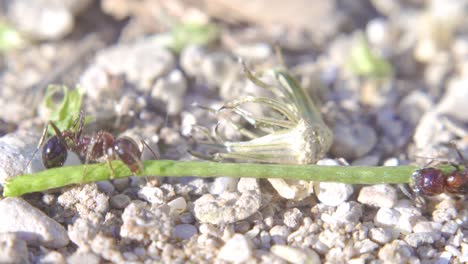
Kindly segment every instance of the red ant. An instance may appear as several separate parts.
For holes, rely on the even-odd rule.
[[[85,165],[92,161],[97,161],[106,160],[112,172],[112,177],[116,175],[111,163],[112,160],[120,159],[135,175],[139,171],[143,171],[143,164],[141,160],[143,149],[141,151],[136,142],[131,138],[124,136],[116,138],[110,133],[101,130],[92,136],[82,135],[84,123],[84,112],[80,111],[79,116],[72,126],[76,131],[65,130],[61,131],[53,122],[49,121],[46,126],[37,148],[33,154],[33,158],[42,145],[42,160],[45,168],[51,168],[63,166],[66,159],[68,150],[75,152],[85,163]],[[56,135],[49,137],[45,144],[43,143],[46,138],[49,124],[53,129]],[[141,140],[143,147],[147,147],[156,159],[160,159],[145,141]]]
[[[444,192],[457,195],[464,195],[468,194],[468,166],[466,165],[466,161],[462,154],[454,144],[450,144],[456,151],[458,155],[463,162],[463,168],[462,170],[458,164],[450,163],[456,170],[446,174],[440,169],[432,167],[426,167],[418,170],[413,173],[411,183],[414,192],[421,195],[430,196],[438,195]]]

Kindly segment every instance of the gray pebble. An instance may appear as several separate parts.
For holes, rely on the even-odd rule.
[[[249,240],[243,235],[239,234],[235,234],[232,238],[228,240],[225,244],[220,250],[218,254],[218,258],[222,260],[234,263],[240,263],[248,261],[252,256],[253,252]]]
[[[374,129],[366,124],[358,123],[353,123],[347,124],[338,122],[334,127],[334,135],[333,144],[331,148],[331,152],[335,155],[341,157],[352,160],[363,156],[369,152],[374,147],[377,142],[377,135]]]
[[[0,183],[2,184],[9,177],[19,175],[27,172],[26,164],[28,163],[38,143],[40,136],[39,134],[26,131],[20,131],[8,134],[0,138]],[[37,171],[44,168],[42,164],[41,155],[36,155],[34,160],[32,160],[31,164]]]
[[[446,92],[436,107],[436,111],[441,114],[449,115],[453,117],[462,122],[468,122],[468,116],[464,114],[468,112],[468,104],[466,104],[468,97],[468,89],[466,89],[468,82],[468,77],[464,77],[460,79],[454,79],[451,83],[450,81]]]
[[[99,191],[102,192],[109,194],[111,194],[115,191],[115,187],[114,186],[110,181],[106,180],[104,181],[96,182],[96,184],[98,188]]]
[[[0,263],[29,263],[27,246],[25,241],[20,239],[18,233],[0,233]]]
[[[367,204],[372,206],[392,208],[397,202],[397,194],[396,190],[392,186],[385,184],[376,185],[366,186],[362,188],[359,194],[358,199],[359,203]]]
[[[122,209],[126,207],[131,201],[130,197],[124,194],[119,194],[112,196],[110,199],[110,204],[113,208],[118,209]]]
[[[180,224],[175,226],[173,232],[173,236],[178,239],[182,239],[183,240],[188,239],[197,234],[197,229],[195,226],[188,224]]]
[[[318,182],[314,184],[314,190],[316,194],[319,201],[326,205],[331,206],[337,206],[346,201],[353,193],[353,186],[349,184],[338,183],[326,182]]]
[[[130,183],[130,180],[127,176],[126,178],[122,178],[114,179],[112,182],[117,191],[121,192],[125,190],[125,189],[129,187]]]
[[[29,244],[34,245],[40,245],[52,248],[60,248],[65,246],[70,242],[65,228],[39,210],[20,198],[12,198],[8,197],[0,201],[0,223],[0,232],[18,232],[20,238],[24,240]]]
[[[184,98],[187,88],[187,82],[181,71],[176,69],[168,73],[167,75],[157,79],[151,91],[151,96],[155,103],[165,102],[166,106],[166,110],[169,115],[174,115],[178,114],[182,111],[184,102]]]
[[[196,219],[195,218],[190,212],[185,212],[181,214],[180,213],[179,219],[182,223],[186,224],[190,224],[194,223]]]

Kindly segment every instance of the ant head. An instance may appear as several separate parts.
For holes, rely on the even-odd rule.
[[[43,147],[42,152],[42,158],[43,164],[46,168],[50,168],[63,166],[66,160],[67,156],[67,146],[57,135],[53,135],[55,136],[50,137],[47,141]]]

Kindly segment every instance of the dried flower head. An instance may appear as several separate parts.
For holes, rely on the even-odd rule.
[[[219,161],[232,160],[238,162],[248,162],[294,164],[305,164],[314,163],[328,151],[332,143],[333,137],[332,132],[323,121],[320,113],[310,98],[291,75],[284,69],[273,69],[266,71],[264,77],[271,79],[271,83],[267,83],[254,76],[252,72],[244,64],[244,71],[248,79],[256,85],[271,92],[275,98],[247,96],[244,98],[228,102],[220,109],[215,112],[231,109],[253,126],[255,130],[248,130],[244,128],[239,128],[240,133],[252,139],[245,141],[227,141],[215,134],[210,133],[206,128],[198,127],[205,135],[208,140],[202,143],[216,148],[216,152],[210,156],[203,155],[199,153],[193,153],[194,155]],[[264,107],[269,116],[262,116],[242,108],[246,103],[255,103]]]

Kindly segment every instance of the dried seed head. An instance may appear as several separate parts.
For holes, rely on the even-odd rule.
[[[248,96],[244,98],[226,103],[219,111],[230,109],[238,114],[260,131],[243,131],[245,135],[258,135],[259,132],[265,134],[246,141],[239,141],[235,142],[222,140],[216,135],[209,136],[208,141],[210,146],[217,146],[217,152],[208,158],[220,161],[229,160],[240,162],[251,162],[293,164],[306,164],[313,163],[325,155],[331,146],[333,139],[332,131],[324,123],[320,113],[315,106],[310,98],[287,71],[280,69],[271,70],[265,73],[274,78],[274,84],[268,84],[257,78],[244,66],[244,70],[248,79],[258,86],[268,90],[274,94],[275,98],[259,97]],[[258,116],[241,107],[247,103],[257,103],[273,114],[269,116]]]

